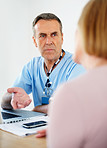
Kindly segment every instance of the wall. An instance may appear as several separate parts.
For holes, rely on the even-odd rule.
[[[77,22],[82,9],[84,5],[88,0],[35,0],[0,0],[0,99],[8,87],[10,87],[16,78],[16,77],[20,72],[24,64],[28,62],[32,57],[41,55],[39,53],[39,52],[35,47],[33,43],[32,36],[32,22],[35,17],[39,14],[43,12],[50,12],[54,13],[62,20],[64,36],[64,41],[63,48],[71,52],[74,52],[74,35],[76,28]]]

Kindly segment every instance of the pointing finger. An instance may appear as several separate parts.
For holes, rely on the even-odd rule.
[[[10,93],[15,93],[19,92],[21,88],[17,87],[11,87],[13,88],[9,88],[6,90]]]

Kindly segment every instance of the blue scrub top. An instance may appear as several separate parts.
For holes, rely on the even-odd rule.
[[[40,57],[34,57],[29,63],[24,66],[22,71],[18,78],[16,80],[13,85],[13,87],[19,87],[23,88],[26,92],[28,94],[32,93],[34,102],[34,106],[37,106],[42,104],[42,102],[43,90],[44,90],[47,79],[46,72],[45,74],[44,67],[44,59],[41,55]],[[72,58],[72,54],[66,51],[64,56],[60,62],[51,73],[49,77],[50,82],[52,82],[52,84],[50,88],[53,90],[52,94],[58,86],[59,85],[67,81],[72,79],[85,72],[85,69],[80,65],[75,63]]]

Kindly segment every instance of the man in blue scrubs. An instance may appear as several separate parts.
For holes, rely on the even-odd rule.
[[[79,75],[85,71],[83,67],[82,66],[75,63],[72,59],[72,54],[62,49],[63,40],[62,25],[62,24],[59,18],[55,15],[51,13],[43,13],[36,17],[33,22],[33,40],[35,45],[39,50],[41,54],[41,56],[39,57],[35,57],[28,63],[24,66],[21,73],[14,83],[12,87],[12,88],[7,89],[7,93],[4,95],[2,100],[1,107],[7,109],[11,108],[18,109],[23,108],[27,106],[31,103],[31,98],[30,100],[29,94],[32,93],[34,102],[34,107],[33,111],[37,111],[47,113],[47,111],[49,100],[55,90],[60,84],[72,79],[73,78]]]

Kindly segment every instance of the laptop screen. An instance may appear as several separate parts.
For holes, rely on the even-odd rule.
[[[22,117],[18,115],[17,115],[4,112],[1,112],[2,116],[3,119],[7,119],[11,118]]]
[[[0,111],[0,124],[4,123],[3,122],[1,113],[1,109]]]

